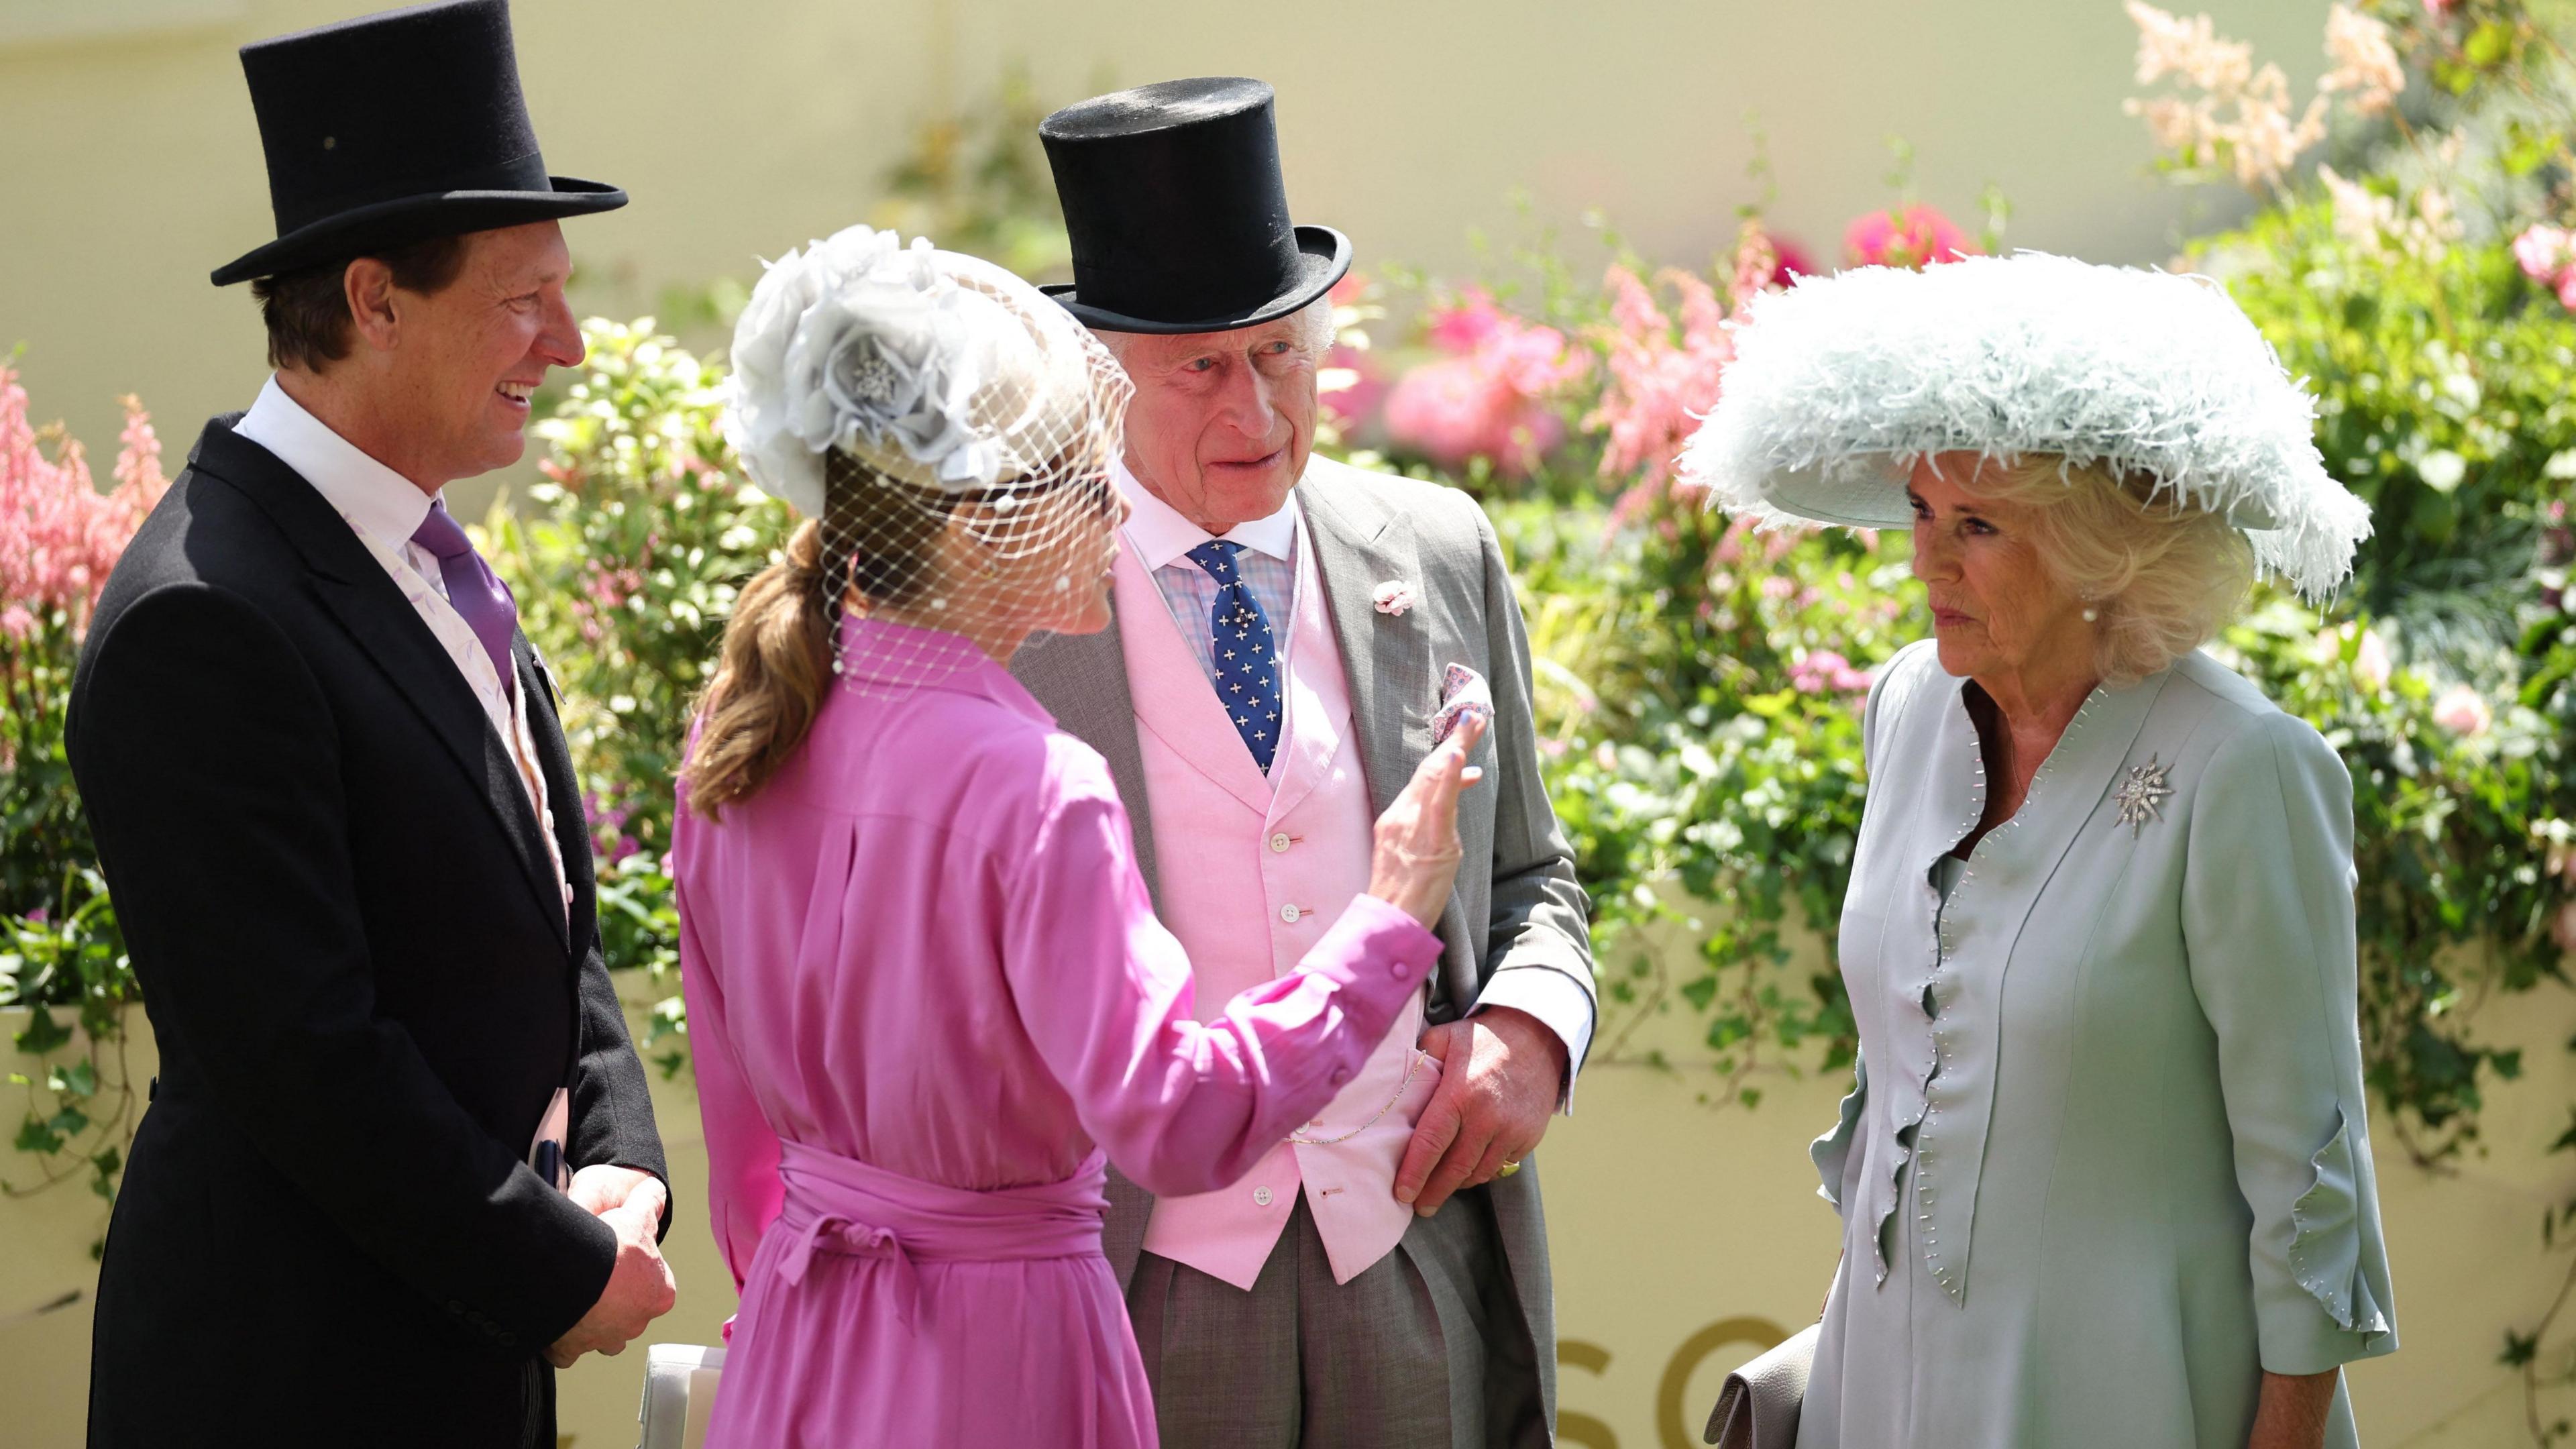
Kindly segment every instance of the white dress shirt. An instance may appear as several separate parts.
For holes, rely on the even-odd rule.
[[[1268,618],[1281,668],[1287,664],[1296,609],[1302,605],[1297,590],[1299,548],[1305,524],[1293,489],[1279,510],[1263,518],[1240,523],[1223,535],[1211,535],[1136,481],[1121,460],[1112,475],[1133,510],[1125,528],[1126,539],[1164,599],[1185,642],[1213,682],[1215,671],[1212,615],[1219,584],[1187,553],[1216,537],[1245,546],[1237,555],[1237,572]]]
[[[468,684],[497,740],[505,745],[539,821],[567,913],[572,897],[554,831],[554,821],[527,714],[524,692],[506,686],[479,637],[449,602],[439,560],[411,539],[433,506],[430,495],[332,430],[291,398],[272,376],[251,408],[235,426],[235,434],[265,448],[302,477],[335,509],[415,610]]]

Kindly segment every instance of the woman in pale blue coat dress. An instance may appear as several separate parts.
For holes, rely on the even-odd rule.
[[[2339,1366],[2395,1349],[2394,1306],[2378,1216],[2358,1039],[2350,775],[2319,734],[2199,648],[2241,603],[2258,568],[2318,594],[2341,580],[2368,516],[2317,464],[2306,400],[2224,295],[2193,280],[2027,256],[1810,283],[1756,307],[1721,405],[1684,460],[1720,506],[1761,516],[1910,529],[1936,632],[1888,661],[1869,696],[1865,728],[1870,790],[1839,931],[1840,960],[1862,1045],[1855,1089],[1812,1154],[1845,1229],[1796,1435],[1802,1449],[1950,1446],[2111,1449],[2349,1449],[2357,1440]]]

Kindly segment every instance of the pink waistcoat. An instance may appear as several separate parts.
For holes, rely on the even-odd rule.
[[[1374,823],[1345,676],[1310,546],[1300,526],[1297,597],[1286,687],[1286,735],[1265,779],[1174,623],[1172,612],[1132,551],[1122,547],[1115,578],[1116,600],[1158,863],[1160,915],[1193,962],[1200,1019],[1211,1019],[1232,994],[1289,972],[1368,883]],[[1342,1093],[1297,1135],[1330,1145],[1279,1144],[1240,1181],[1217,1192],[1156,1200],[1143,1248],[1249,1290],[1303,1189],[1337,1282],[1346,1282],[1394,1248],[1414,1214],[1392,1196],[1397,1167],[1440,1073],[1439,1063],[1417,1049],[1424,1006],[1417,995]]]

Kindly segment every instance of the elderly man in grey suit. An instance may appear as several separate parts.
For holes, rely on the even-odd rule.
[[[1465,494],[1311,458],[1318,362],[1333,337],[1327,291],[1349,268],[1350,244],[1337,231],[1289,222],[1267,84],[1220,78],[1170,82],[1100,97],[1055,113],[1041,127],[1072,237],[1075,283],[1050,290],[1108,344],[1137,386],[1118,483],[1135,511],[1122,533],[1112,628],[1022,651],[1013,668],[1063,726],[1101,751],[1119,782],[1160,914],[1190,950],[1204,1004],[1293,968],[1308,942],[1365,883],[1371,822],[1428,748],[1449,665],[1488,679],[1497,711],[1459,820],[1468,860],[1441,923],[1445,956],[1428,992],[1329,1107],[1229,1189],[1159,1202],[1113,1173],[1104,1246],[1122,1280],[1166,1446],[1542,1446],[1553,1439],[1554,1333],[1545,1228],[1532,1150],[1569,1096],[1595,1023],[1586,902],[1538,774],[1524,629],[1492,528]]]

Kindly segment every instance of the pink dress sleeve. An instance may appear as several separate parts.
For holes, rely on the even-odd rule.
[[[783,1195],[779,1142],[752,1094],[728,1028],[724,994],[697,939],[684,891],[675,879],[674,888],[681,925],[680,948],[683,991],[709,1169],[710,1224],[738,1288],[742,1287],[764,1230],[779,1212]]]
[[[1293,972],[1235,996],[1213,1022],[1195,1021],[1193,976],[1184,948],[1157,920],[1132,855],[1130,825],[1102,762],[1088,749],[1065,739],[1050,799],[1006,889],[1003,960],[1021,1022],[1093,1137],[1130,1179],[1159,1196],[1212,1191],[1242,1177],[1295,1126],[1323,1108],[1359,1068],[1427,976],[1441,950],[1438,938],[1395,907],[1368,896],[1357,898]]]

